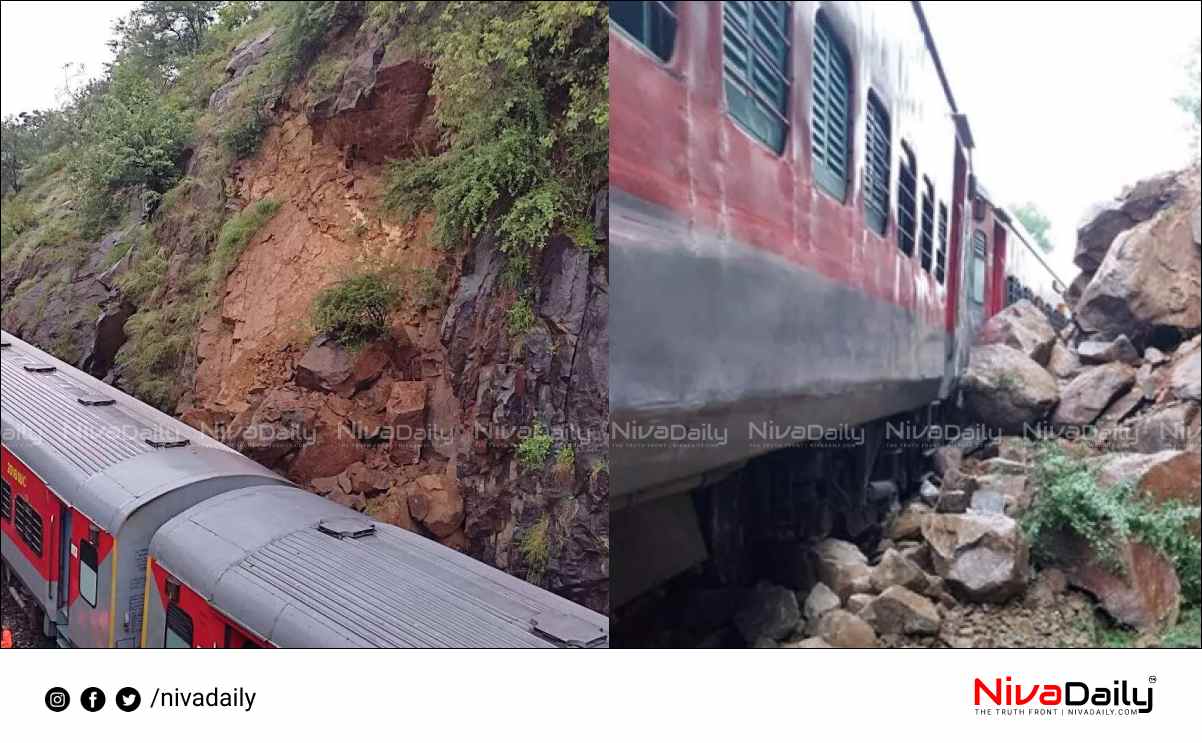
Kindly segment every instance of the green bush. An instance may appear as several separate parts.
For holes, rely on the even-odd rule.
[[[529,294],[523,294],[509,309],[506,314],[506,326],[511,336],[515,338],[523,337],[534,327],[536,320],[532,301]]]
[[[540,423],[535,423],[531,434],[519,441],[516,453],[519,463],[527,470],[538,470],[544,466],[553,444],[553,437],[546,432]]]
[[[114,193],[124,188],[139,187],[160,193],[169,189],[179,177],[185,148],[192,134],[191,115],[177,106],[170,97],[134,70],[118,65],[104,95],[98,95],[84,121],[78,150],[69,167],[79,196],[81,214],[87,234],[93,235],[115,217],[120,201],[112,197]]]
[[[395,164],[386,187],[385,206],[405,216],[431,207],[436,214],[435,237],[443,247],[458,247],[494,225],[509,263],[506,271],[517,278],[527,274],[551,232],[572,229],[587,212],[592,196],[608,178],[608,60],[607,12],[604,2],[469,3],[372,3],[368,13],[373,25],[401,27],[401,43],[430,57],[435,67],[431,93],[437,102],[436,118],[445,130],[442,152],[431,156],[420,156]]]
[[[1129,482],[1107,487],[1098,486],[1096,471],[1085,462],[1071,458],[1056,442],[1047,442],[1038,450],[1035,477],[1038,493],[1031,507],[1023,516],[1023,528],[1039,556],[1050,557],[1049,542],[1060,530],[1069,530],[1086,540],[1102,561],[1113,569],[1120,567],[1119,549],[1127,540],[1135,540],[1160,551],[1174,562],[1184,597],[1188,603],[1197,603],[1202,596],[1200,573],[1202,569],[1202,544],[1189,530],[1190,523],[1200,517],[1199,508],[1175,504],[1157,504],[1136,492]]]
[[[550,526],[550,520],[548,514],[543,514],[541,518],[525,532],[519,540],[518,545],[519,551],[529,567],[532,574],[539,575],[545,570],[550,558],[550,542],[549,538]]]
[[[313,302],[312,318],[315,329],[344,345],[355,346],[382,336],[387,330],[389,316],[401,300],[400,291],[383,276],[377,273],[368,273],[352,277],[320,292]]]
[[[210,262],[210,286],[216,288],[225,280],[229,273],[235,266],[243,250],[253,237],[271,218],[279,210],[280,202],[270,199],[263,199],[244,209],[237,215],[226,222],[222,227],[215,250]]]
[[[267,123],[261,109],[261,103],[257,98],[253,101],[231,113],[230,121],[220,132],[219,139],[231,155],[239,160],[252,156],[256,152],[266,130]]]

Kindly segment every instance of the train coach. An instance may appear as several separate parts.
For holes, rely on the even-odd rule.
[[[611,135],[610,166],[611,356],[613,603],[618,607],[704,562],[722,583],[734,580],[740,566],[714,564],[764,548],[763,541],[794,539],[827,518],[803,502],[822,498],[843,503],[839,523],[815,527],[856,540],[872,519],[855,522],[856,511],[916,483],[922,458],[888,445],[882,432],[887,421],[937,421],[964,368],[975,330],[1006,303],[1007,278],[1034,290],[1042,264],[1017,250],[1018,228],[978,186],[971,161],[975,144],[967,116],[959,110],[919,2],[610,2]],[[819,452],[800,451],[778,460],[783,467],[749,483],[746,465],[810,440],[814,431],[832,435]]]
[[[0,334],[0,497],[0,537],[5,601],[14,600],[8,584],[21,585],[37,624],[61,646],[82,647],[444,647],[595,647],[607,643],[607,618],[417,535],[376,521],[293,486],[284,478],[216,441],[5,332]]]

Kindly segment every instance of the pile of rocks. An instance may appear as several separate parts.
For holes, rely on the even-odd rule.
[[[1199,503],[1200,456],[1202,321],[1200,316],[1199,185],[1197,173],[1163,175],[1137,184],[1119,200],[1096,206],[1079,230],[1075,262],[1084,271],[1065,296],[1072,306],[1072,322],[1058,333],[1035,306],[1023,300],[995,315],[980,329],[962,385],[965,410],[975,421],[1002,433],[1071,440],[1075,456],[1087,462],[1102,486],[1126,482],[1158,502]],[[1147,630],[1175,622],[1180,587],[1172,565],[1162,554],[1135,542],[1122,548],[1118,567],[1106,564],[1083,539],[1064,533],[1054,539],[1052,561],[1063,569],[1067,583],[1088,592],[1117,622]],[[998,509],[1014,516],[1038,494],[1018,481],[980,482],[970,505]],[[1012,469],[995,460],[987,467]],[[1022,450],[1017,438],[1010,451]],[[952,492],[951,502],[966,496]]]

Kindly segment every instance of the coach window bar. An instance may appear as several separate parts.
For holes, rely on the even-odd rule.
[[[97,534],[90,539],[79,539],[79,592],[81,598],[95,609],[97,601],[98,567]]]
[[[791,82],[789,75],[790,25],[791,3],[774,1],[734,2],[723,2],[723,61],[725,94],[730,115],[752,135],[778,154],[782,153],[788,128],[787,103]]]
[[[831,196],[841,201],[845,201],[851,150],[850,134],[852,82],[849,55],[834,33],[821,11],[816,18],[813,48],[811,98],[811,143],[816,183]]]
[[[901,144],[901,168],[899,180],[898,219],[898,242],[900,250],[909,257],[913,255],[915,246],[917,225],[917,204],[917,171],[915,155],[904,140]]]
[[[610,20],[663,61],[668,61],[672,56],[677,26],[676,2],[641,2],[616,0],[609,3]]]
[[[889,212],[889,194],[891,170],[891,131],[888,113],[876,95],[870,90],[867,98],[866,121],[864,187],[865,216],[868,226],[880,235],[885,235]]]
[[[975,230],[972,237],[973,256],[970,299],[977,304],[984,304],[986,266],[986,237],[984,232],[980,230]]]

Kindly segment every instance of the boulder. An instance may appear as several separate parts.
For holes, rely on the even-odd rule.
[[[415,525],[409,508],[407,499],[403,496],[399,488],[394,487],[384,496],[373,501],[370,510],[370,515],[379,521],[393,525],[411,531],[415,531]]]
[[[1173,563],[1153,548],[1137,542],[1124,542],[1113,559],[1105,559],[1094,550],[1087,540],[1070,531],[1064,530],[1048,537],[1045,546],[1048,559],[1062,569],[1069,583],[1093,595],[1103,610],[1119,623],[1144,631],[1159,631],[1176,623],[1180,605],[1180,586]]]
[[[1097,425],[1102,428],[1111,428],[1125,419],[1139,407],[1144,401],[1144,393],[1137,383],[1130,390],[1119,397],[1111,403],[1097,421]]]
[[[1047,371],[1020,351],[1001,344],[974,346],[970,353],[970,363],[962,381],[967,407],[981,422],[1009,433],[1022,433],[1025,426],[1038,422],[1055,406],[1059,396],[1056,381]]]
[[[844,602],[858,588],[867,588],[870,584],[871,570],[863,553],[855,545],[845,541],[831,538],[823,540],[813,548],[818,580],[825,584]]]
[[[818,636],[834,648],[872,648],[878,646],[878,640],[875,632],[869,624],[851,612],[841,609],[837,609],[827,613],[818,621]]]
[[[1000,344],[1016,349],[1041,366],[1047,364],[1052,348],[1056,341],[1056,334],[1044,313],[1029,300],[1023,299],[1007,307],[988,319],[979,330],[975,341],[976,345]]]
[[[963,452],[958,446],[943,446],[934,450],[932,454],[932,466],[935,472],[941,477],[946,477],[948,472],[955,470],[960,470],[963,462]]]
[[[904,634],[909,635],[932,635],[937,634],[941,621],[938,610],[930,600],[919,594],[902,586],[895,585],[886,589],[866,606],[858,616],[864,620],[880,635]]]
[[[1058,340],[1052,348],[1046,368],[1054,377],[1061,380],[1071,378],[1081,371],[1082,365],[1075,351],[1071,350]]]
[[[1086,273],[1093,273],[1099,268],[1116,236],[1135,225],[1135,221],[1123,212],[1121,202],[1114,200],[1092,204],[1077,231],[1077,244],[1073,262]]]
[[[764,637],[778,642],[789,636],[797,627],[802,618],[795,593],[784,587],[767,584],[761,584],[747,594],[743,604],[735,616],[734,623],[736,628],[747,643],[752,644]]]
[[[1029,548],[1017,523],[1006,515],[969,513],[965,514],[937,514],[925,521],[923,533],[929,546],[934,570],[952,592],[962,599],[979,602],[1002,603],[1023,591],[1027,575],[1029,562]]]
[[[987,474],[974,477],[976,485],[969,506],[975,511],[1002,513],[1012,516],[1020,514],[1030,506],[1031,495],[1028,489],[1028,479],[1026,475],[1014,474]]]
[[[388,490],[391,486],[391,480],[386,473],[369,468],[364,462],[355,462],[349,466],[345,472],[350,485],[349,490],[353,493],[358,493],[370,497]]]
[[[1192,425],[1199,419],[1199,407],[1197,403],[1173,403],[1150,411],[1132,420],[1130,426],[1134,451],[1151,454],[1165,450],[1181,450],[1189,448],[1194,442],[1191,437]]]
[[[1028,471],[1028,466],[1024,461],[1009,459],[999,455],[999,456],[987,459],[980,463],[980,470],[984,473],[994,475],[1025,475]]]
[[[295,382],[299,387],[324,392],[332,392],[349,379],[354,362],[350,353],[339,344],[323,336],[319,336],[312,343],[295,366]]]
[[[971,495],[966,489],[946,489],[941,491],[935,506],[935,511],[940,514],[955,513],[963,513],[967,511],[971,501]]]
[[[1197,250],[1194,246],[1188,225],[1168,211],[1156,219],[1141,223],[1119,235],[1075,308],[1074,320],[1087,333],[1125,334],[1138,345],[1145,345],[1156,335],[1174,331],[1181,336],[1191,336],[1202,324],[1202,299],[1198,289],[1202,270]]]
[[[930,507],[918,502],[911,502],[893,516],[887,530],[888,537],[895,541],[916,539],[921,538],[922,522],[932,511]]]
[[[414,487],[408,497],[409,510],[413,518],[424,526],[435,536],[441,539],[449,537],[464,524],[464,503],[455,482],[443,476],[437,475],[426,475],[417,479]]]
[[[1202,490],[1202,454],[1196,451],[1182,451],[1167,450],[1149,454],[1116,454],[1103,457],[1097,476],[1098,484],[1105,487],[1123,483],[1130,483],[1138,495],[1148,497],[1158,504],[1171,503],[1195,507],[1199,507]],[[1199,522],[1195,519],[1192,526],[1195,536],[1199,536]]]
[[[901,586],[916,591],[924,589],[928,582],[928,577],[922,569],[895,549],[890,549],[885,551],[877,565],[873,568],[871,576],[871,584],[873,591],[879,593],[893,586]]]
[[[422,381],[399,381],[392,384],[385,410],[386,421],[389,428],[389,457],[394,464],[401,465],[416,464],[420,459],[422,445],[425,438],[426,404],[426,383]]]
[[[828,611],[840,608],[841,604],[839,597],[829,588],[821,582],[816,584],[806,597],[803,608],[803,612],[807,621],[815,621]]]
[[[848,599],[846,607],[848,611],[858,615],[875,597],[873,594],[858,593],[851,595]]]
[[[834,647],[819,637],[811,637],[797,642],[789,643],[782,643],[779,647],[789,649],[831,649]]]
[[[1115,340],[1109,341],[1091,340],[1079,344],[1076,349],[1078,357],[1081,361],[1091,364],[1101,364],[1116,361],[1120,361],[1127,364],[1136,364],[1140,362],[1141,356],[1126,335],[1119,335]]]
[[[1074,306],[1079,300],[1085,288],[1093,278],[1093,271],[1087,272],[1083,271],[1076,276],[1064,294],[1065,299],[1070,306]]]
[[[1146,362],[1155,366],[1165,363],[1169,360],[1169,356],[1159,349],[1153,346],[1147,346],[1143,357]]]
[[[1131,388],[1135,380],[1135,370],[1121,362],[1113,362],[1092,368],[1077,377],[1062,390],[1059,403],[1052,417],[1052,424],[1059,427],[1082,427],[1093,423],[1110,404],[1114,400]]]
[[[1174,361],[1169,373],[1168,385],[1174,397],[1179,400],[1191,400],[1196,402],[1202,400],[1202,350],[1195,348],[1193,352]]]
[[[1149,219],[1166,206],[1173,202],[1180,190],[1175,173],[1165,173],[1138,182],[1117,200],[1099,203],[1091,206],[1077,231],[1077,247],[1073,262],[1087,272],[1095,271],[1102,264],[1116,237],[1138,223]]]
[[[1055,605],[1060,595],[1064,593],[1068,586],[1068,581],[1064,572],[1056,568],[1048,568],[1041,571],[1032,583],[1024,597],[1024,605],[1033,608],[1049,608]]]

